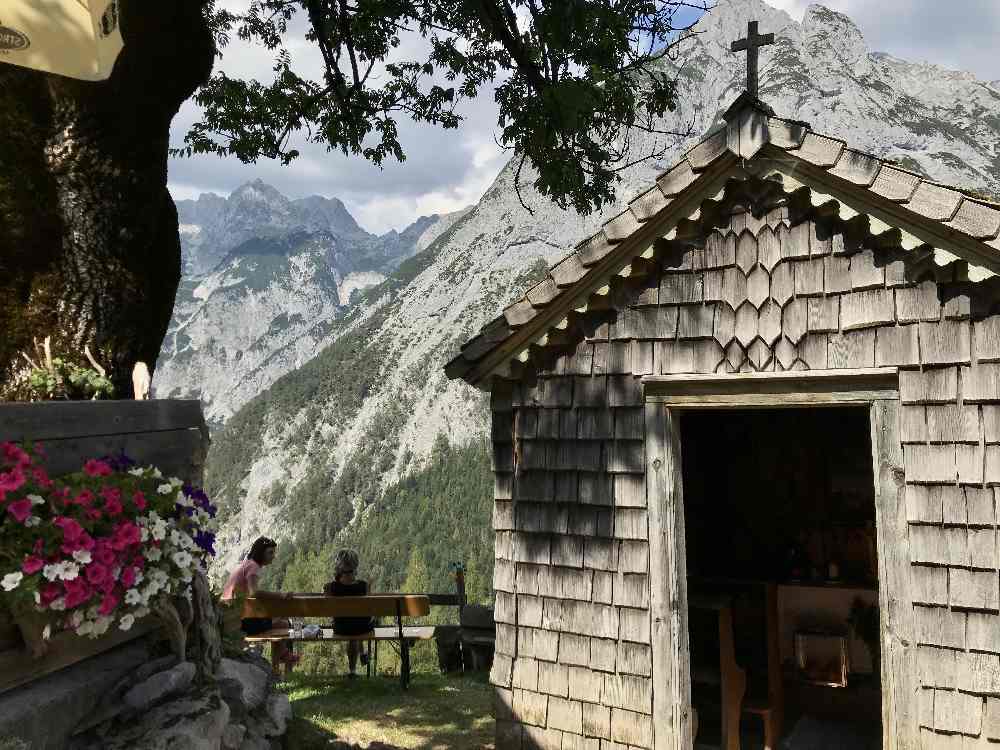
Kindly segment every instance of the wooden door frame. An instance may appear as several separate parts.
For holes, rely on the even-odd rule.
[[[800,408],[859,406],[869,409],[875,497],[881,639],[883,750],[918,750],[919,744],[915,632],[913,615],[902,450],[899,433],[898,371],[894,368],[717,375],[644,376],[645,418],[653,700],[654,750],[689,750],[693,749],[687,598],[686,554],[679,421],[680,412],[703,409]]]

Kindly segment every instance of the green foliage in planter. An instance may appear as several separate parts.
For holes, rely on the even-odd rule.
[[[44,400],[63,399],[76,400],[106,398],[114,398],[114,388],[109,378],[90,368],[81,366],[58,357],[51,359],[52,368],[40,367],[32,370],[28,376],[27,385],[28,396],[33,400]]]

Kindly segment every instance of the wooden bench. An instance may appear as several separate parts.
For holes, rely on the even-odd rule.
[[[243,602],[242,617],[277,618],[391,617],[395,619],[395,626],[375,627],[371,632],[355,636],[336,635],[330,627],[321,629],[321,637],[312,638],[292,637],[289,628],[275,628],[243,639],[248,643],[260,643],[282,641],[322,642],[353,641],[372,642],[387,641],[399,643],[401,684],[405,690],[410,683],[410,646],[413,641],[433,639],[434,626],[403,626],[403,617],[424,617],[430,612],[430,598],[424,595],[390,594],[374,594],[363,596],[328,596],[321,594],[296,594],[290,599],[248,598]]]
[[[721,750],[740,750],[739,724],[746,685],[746,673],[737,663],[735,653],[731,596],[691,593],[688,599],[692,692],[702,689],[719,701],[721,712]]]

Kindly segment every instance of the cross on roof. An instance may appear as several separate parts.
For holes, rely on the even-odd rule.
[[[774,33],[758,35],[758,21],[750,21],[748,25],[748,33],[746,38],[733,42],[730,49],[734,52],[748,51],[747,70],[747,92],[757,99],[758,95],[758,48],[774,44]]]

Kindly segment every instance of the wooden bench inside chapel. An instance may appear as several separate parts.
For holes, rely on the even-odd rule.
[[[692,593],[689,598],[692,671],[692,689],[704,693],[706,687],[718,692],[722,713],[722,747],[728,750],[740,750],[740,716],[757,716],[763,725],[763,750],[776,750],[783,728],[785,700],[780,660],[776,584],[766,581],[693,577],[688,580]],[[698,625],[708,630],[695,635]]]
[[[410,680],[410,646],[415,641],[433,639],[434,626],[403,625],[403,619],[428,616],[430,609],[430,598],[426,595],[398,594],[373,594],[362,596],[328,596],[321,594],[295,594],[291,599],[249,598],[244,600],[241,616],[245,618],[321,618],[352,617],[391,618],[394,624],[388,626],[377,626],[369,633],[353,636],[334,634],[332,627],[322,626],[319,638],[291,637],[289,628],[272,629],[256,635],[242,637],[246,643],[251,644],[285,641],[314,642],[336,642],[357,641],[373,643],[388,641],[398,646],[400,657],[400,675],[402,687],[408,687]],[[372,666],[369,662],[368,672],[370,676]]]

